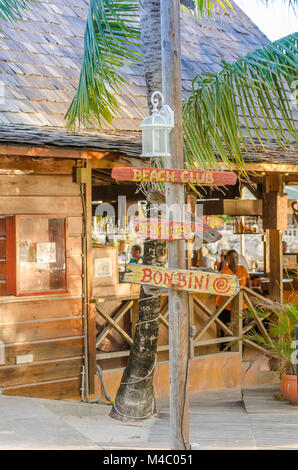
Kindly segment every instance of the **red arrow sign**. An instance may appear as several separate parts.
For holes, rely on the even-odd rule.
[[[236,184],[237,178],[235,174],[231,172],[223,171],[196,170],[174,169],[137,168],[125,167],[119,167],[117,168],[113,168],[112,173],[113,178],[119,181],[150,182],[179,183],[191,183],[197,185],[209,186],[214,185],[221,186]]]
[[[218,232],[202,222],[198,219],[193,222],[183,222],[164,219],[142,218],[136,217],[134,220],[134,228],[138,235],[145,238],[158,239],[167,241],[180,240],[191,240],[196,233],[201,233],[203,240],[207,243],[211,243],[221,239],[222,235]]]

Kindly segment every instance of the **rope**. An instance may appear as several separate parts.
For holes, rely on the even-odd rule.
[[[144,298],[140,298],[139,301],[140,302],[154,299],[160,296],[160,294],[154,295],[152,294],[148,297]]]
[[[134,419],[138,420],[139,419],[145,419],[151,416],[153,413],[155,405],[155,400],[153,396],[152,403],[152,410],[147,415],[143,416],[140,417],[140,416],[137,417],[126,415],[120,412],[117,408],[114,400],[113,406],[116,412],[120,415],[126,418]]]
[[[137,325],[151,322],[158,321],[160,319],[160,315],[159,315],[154,319],[143,321],[139,321],[135,324]]]
[[[121,384],[128,385],[135,384],[140,382],[148,378],[154,371],[156,365],[157,359],[156,357],[153,365],[151,369],[148,374],[144,377],[137,379],[134,381],[129,382],[125,382],[121,381]]]

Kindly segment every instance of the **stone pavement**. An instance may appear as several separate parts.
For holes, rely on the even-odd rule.
[[[141,423],[122,423],[109,418],[110,405],[104,405],[4,396],[0,396],[0,449],[122,449],[169,449],[169,409],[168,400],[158,400],[158,416]],[[298,449],[298,408],[284,401],[274,400],[274,392],[278,391],[278,386],[254,386],[246,389],[232,389],[198,393],[190,396],[190,440],[199,444],[202,450],[229,449]]]

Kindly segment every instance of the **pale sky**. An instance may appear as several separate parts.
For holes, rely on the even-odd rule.
[[[266,7],[260,0],[234,0],[237,5],[246,13],[266,36],[272,41],[288,35],[297,31],[298,29],[298,11],[296,12],[297,17],[291,8],[290,10],[287,5],[281,0],[275,0],[271,5]]]

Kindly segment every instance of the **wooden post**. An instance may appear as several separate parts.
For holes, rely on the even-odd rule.
[[[242,316],[243,306],[243,292],[240,288],[238,295],[232,300],[231,305],[231,328],[233,332],[233,336],[238,337],[242,336],[242,330],[243,320]],[[242,360],[242,341],[240,341],[231,346],[231,351],[240,353],[240,360]]]
[[[189,449],[189,421],[188,386],[187,381],[188,369],[189,319],[187,295],[185,292],[169,291],[169,316],[170,384],[170,441],[171,449],[180,450]],[[162,81],[165,101],[175,112],[175,126],[171,134],[171,156],[165,164],[167,168],[184,168],[184,159],[182,117],[181,74],[181,48],[180,25],[180,0],[161,0],[161,32],[162,54]],[[168,267],[185,269],[186,265],[185,241],[174,241],[168,243]],[[185,202],[185,185],[166,183],[166,201],[167,205],[177,204],[182,208]]]
[[[269,243],[270,233],[268,229],[266,231],[265,229],[264,242],[264,273],[266,277],[269,277],[270,269],[270,254]]]
[[[89,385],[89,393],[94,394],[94,380],[96,372],[96,312],[95,305],[90,303],[92,296],[93,267],[92,256],[92,171],[90,161],[85,164],[89,170],[88,175],[88,180],[85,185],[86,216],[87,234],[87,287],[88,309],[88,351]]]
[[[283,261],[282,238],[282,230],[274,228],[270,229],[266,231],[266,239],[269,231],[269,264],[270,268],[269,281],[270,279],[269,292],[270,298],[278,302],[282,302],[283,298]],[[272,173],[274,174],[267,175],[265,179],[265,192],[279,194],[283,192],[283,186],[282,175],[278,173]],[[272,214],[272,219],[276,219],[278,214]],[[277,211],[277,205],[272,209]]]
[[[188,294],[189,310],[189,324],[190,326],[194,325],[194,295],[192,294]],[[190,207],[190,211],[188,208],[188,211],[194,213],[195,215],[197,197],[196,193],[192,193],[187,195],[187,203]],[[187,243],[187,269],[191,269],[192,267],[192,258],[191,241],[190,239]],[[195,355],[195,351],[193,335],[189,339],[190,344],[189,359],[193,359]]]
[[[283,298],[283,265],[282,258],[283,260],[282,243],[282,230],[275,230],[271,229],[273,230],[269,230],[269,238],[270,260],[270,274],[269,278],[270,282],[269,289],[270,298],[278,302],[282,302]]]

